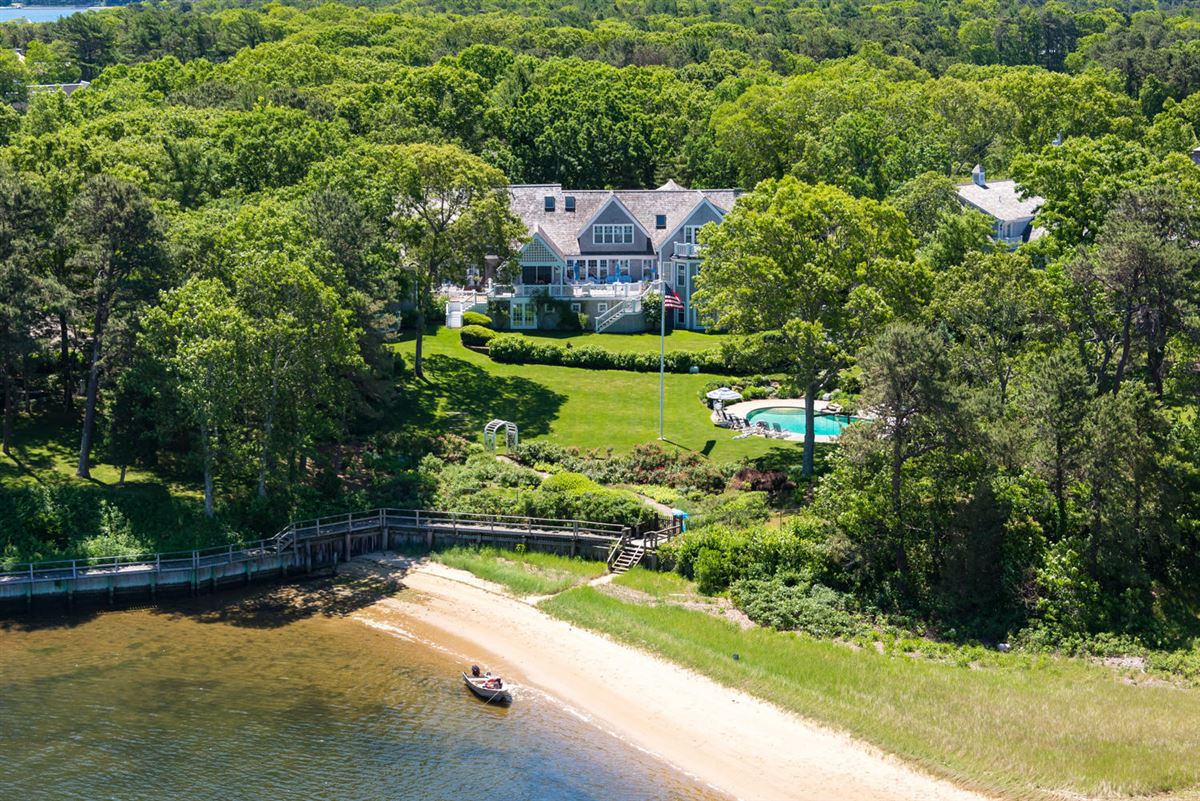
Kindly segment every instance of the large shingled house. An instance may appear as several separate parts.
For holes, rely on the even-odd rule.
[[[654,190],[568,190],[557,184],[514,185],[509,188],[512,209],[527,227],[529,239],[510,269],[511,285],[489,280],[485,288],[489,300],[509,303],[509,327],[515,330],[538,328],[540,315],[554,313],[566,303],[570,311],[587,314],[589,328],[597,331],[630,332],[646,330],[641,299],[663,280],[681,297],[684,308],[673,312],[675,328],[702,329],[692,301],[694,282],[701,263],[696,233],[707,223],[720,223],[740,193],[739,189],[691,190],[670,181]]]

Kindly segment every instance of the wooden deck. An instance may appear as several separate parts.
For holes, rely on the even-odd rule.
[[[597,522],[421,510],[375,509],[290,524],[273,537],[256,542],[179,552],[19,564],[0,571],[0,608],[30,608],[36,601],[60,598],[71,604],[78,598],[93,597],[113,603],[120,598],[156,599],[162,593],[184,594],[330,568],[357,555],[406,546],[433,547],[458,544],[491,545],[510,548],[520,544],[529,549],[611,561],[614,548],[631,538],[629,527]]]

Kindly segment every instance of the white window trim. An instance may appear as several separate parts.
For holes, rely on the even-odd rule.
[[[573,313],[577,313],[581,312],[581,303],[575,302],[570,304],[570,308]]]
[[[608,311],[608,302],[599,302],[597,305],[597,316],[602,315]]]
[[[683,227],[683,240],[685,244],[697,245],[697,236],[699,231],[704,225],[688,225]]]
[[[634,226],[630,224],[598,224],[593,227],[593,245],[607,245],[614,244],[618,245],[633,244],[634,238]]]
[[[537,313],[536,304],[529,302],[520,303],[514,302],[510,308],[510,327],[515,330],[524,330],[536,328],[537,322]],[[518,320],[517,309],[521,309],[519,322]]]

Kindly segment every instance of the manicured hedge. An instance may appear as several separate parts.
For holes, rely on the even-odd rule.
[[[551,342],[541,342],[531,338],[515,334],[502,334],[489,342],[489,355],[497,362],[519,364],[541,364],[601,370],[625,370],[643,372],[653,372],[659,370],[659,354],[655,352],[636,352],[614,351],[595,345],[568,347]],[[785,363],[764,363],[762,359],[747,358],[747,353],[755,349],[745,347],[750,338],[742,340],[727,340],[722,346],[696,351],[669,351],[664,358],[667,372],[686,373],[693,367],[704,373],[735,374],[787,368]]]
[[[500,335],[489,344],[489,355],[497,362],[520,364],[543,364],[601,370],[623,370],[652,372],[659,370],[659,354],[651,352],[619,352],[592,345],[569,348],[552,343],[544,343],[519,335]],[[666,353],[666,371],[685,373],[694,365],[704,372],[722,372],[726,369],[719,349],[709,349],[704,351],[688,352],[675,351]]]
[[[462,321],[464,326],[480,326],[486,328],[492,328],[493,324],[492,318],[485,314],[479,312],[467,311],[462,314]]]
[[[478,325],[465,325],[460,332],[460,340],[464,346],[477,347],[488,346],[491,341],[498,336],[496,332]]]

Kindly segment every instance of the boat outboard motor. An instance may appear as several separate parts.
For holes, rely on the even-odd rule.
[[[478,678],[481,673],[479,665],[472,665],[471,672],[472,676]]]

